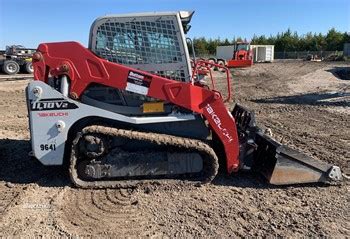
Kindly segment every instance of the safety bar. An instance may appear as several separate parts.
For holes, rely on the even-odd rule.
[[[215,90],[215,82],[212,74],[211,67],[215,67],[223,70],[226,72],[227,90],[227,96],[224,100],[224,102],[228,102],[231,98],[231,80],[230,73],[229,69],[225,66],[210,62],[202,60],[197,60],[194,65],[193,71],[192,72],[191,83],[194,84],[194,77],[197,75],[200,68],[204,68],[208,70],[210,74],[212,89],[213,90]]]

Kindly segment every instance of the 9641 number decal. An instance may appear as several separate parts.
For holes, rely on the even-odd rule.
[[[54,144],[40,144],[40,150],[43,151],[55,151],[56,149],[56,145]]]

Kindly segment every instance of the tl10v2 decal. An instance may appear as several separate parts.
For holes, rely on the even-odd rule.
[[[69,110],[78,108],[79,107],[75,104],[63,98],[53,98],[51,99],[42,99],[38,101],[31,101],[30,106],[31,104],[31,110],[34,111],[38,111],[57,110]]]

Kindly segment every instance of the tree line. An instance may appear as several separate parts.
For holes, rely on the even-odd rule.
[[[265,35],[257,36],[255,34],[251,40],[251,44],[260,45],[275,45],[275,52],[292,51],[342,51],[344,43],[350,43],[350,33],[337,31],[335,28],[331,28],[326,34],[318,33],[319,34],[310,32],[306,34],[300,35],[296,32],[292,32],[289,28],[287,31],[266,37]],[[232,45],[236,42],[243,41],[247,41],[241,37],[234,38],[230,40],[217,38],[218,39],[207,39],[203,37],[199,38],[194,38],[193,43],[195,50],[196,54],[201,55],[212,54],[216,54],[216,46]],[[190,54],[191,52],[191,47],[189,46]]]

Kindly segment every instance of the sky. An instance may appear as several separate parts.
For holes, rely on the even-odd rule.
[[[90,27],[95,18],[109,14],[161,11],[195,10],[191,23],[192,27],[188,35],[190,37],[225,38],[232,39],[239,36],[250,40],[254,34],[268,36],[290,29],[301,34],[309,32],[325,33],[333,27],[342,32],[350,31],[350,0],[344,0],[224,0],[217,0],[213,1],[205,0],[0,0],[0,49],[4,49],[6,45],[19,44],[31,48],[36,48],[41,42],[78,41],[87,47]]]

